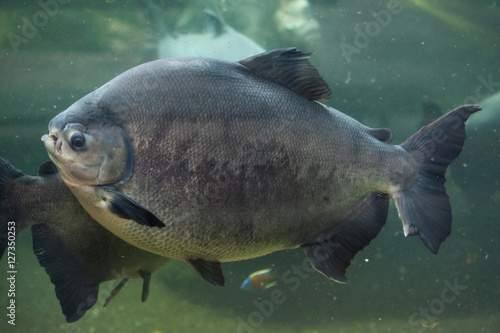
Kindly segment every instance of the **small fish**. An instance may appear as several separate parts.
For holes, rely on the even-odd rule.
[[[55,163],[64,182],[91,216],[118,237],[139,248],[173,259],[187,261],[210,285],[223,286],[225,282],[220,263],[258,257],[277,251],[302,247],[314,268],[335,281],[346,283],[345,272],[353,257],[375,238],[385,223],[388,215],[389,195],[393,197],[402,222],[405,236],[418,236],[433,254],[451,232],[451,208],[444,184],[446,169],[460,153],[466,138],[465,121],[480,108],[476,105],[464,105],[453,110],[421,129],[400,145],[391,145],[392,131],[382,128],[371,128],[320,102],[329,99],[331,90],[309,60],[310,53],[290,48],[270,51],[236,62],[204,58],[169,58],[146,63],[129,70],[82,98],[50,121],[48,134],[42,137],[50,158]]]
[[[268,268],[254,272],[247,277],[243,282],[239,288],[246,291],[255,291],[269,289],[277,284],[276,277],[275,273],[273,268]]]
[[[148,297],[151,274],[168,261],[168,259],[139,249],[123,241],[103,228],[88,215],[65,185],[52,162],[47,162],[42,165],[38,176],[29,176],[18,170],[5,159],[0,158],[0,260],[8,244],[8,228],[15,222],[16,234],[31,226],[34,252],[40,264],[49,275],[67,322],[74,322],[81,318],[96,302],[100,283],[117,279],[121,281],[111,293],[104,304],[104,307],[116,296],[128,279],[141,277],[143,279],[142,302]]]

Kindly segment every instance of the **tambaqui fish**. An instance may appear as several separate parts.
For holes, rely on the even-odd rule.
[[[52,162],[44,163],[40,169],[40,176],[35,177],[26,175],[14,167],[4,159],[0,158],[0,237],[0,260],[8,244],[8,236],[9,223],[15,222],[16,234],[31,225],[33,240],[33,248],[41,266],[45,269],[55,287],[56,294],[68,322],[78,321],[96,302],[100,283],[111,280],[122,279],[118,286],[110,294],[105,305],[117,294],[129,278],[143,277],[142,301],[145,301],[148,295],[151,273],[166,263],[168,259],[137,248],[123,241],[103,228],[87,214],[76,199],[63,183]]]
[[[309,61],[309,53],[290,48],[270,51],[236,62],[202,58],[173,58],[154,61],[130,69],[81,99],[51,120],[48,126],[50,133],[42,138],[50,157],[57,166],[63,180],[91,216],[114,234],[137,247],[169,258],[187,261],[208,283],[224,285],[220,262],[248,259],[281,250],[302,247],[313,266],[328,277],[345,283],[345,270],[356,253],[365,247],[378,233],[386,221],[390,194],[394,198],[406,235],[418,235],[433,254],[451,231],[451,209],[444,185],[446,167],[460,154],[465,138],[464,121],[480,108],[470,105],[459,107],[423,128],[400,145],[389,145],[393,133],[386,129],[372,129],[319,101],[329,99],[330,89]]]

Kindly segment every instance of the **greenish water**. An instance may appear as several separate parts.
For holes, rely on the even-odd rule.
[[[247,261],[223,264],[227,286],[218,288],[207,285],[185,263],[172,261],[153,274],[149,298],[144,304],[140,302],[141,280],[130,281],[111,304],[103,309],[103,297],[78,323],[66,324],[51,282],[33,254],[30,233],[27,229],[17,236],[16,327],[7,323],[8,290],[6,257],[0,264],[0,332],[272,332],[500,332],[499,220],[500,216],[500,101],[495,112],[490,110],[474,127],[468,128],[468,139],[462,153],[449,170],[447,186],[454,214],[452,233],[441,247],[438,255],[432,255],[417,238],[405,238],[395,208],[391,205],[388,221],[376,239],[356,257],[347,272],[350,283],[343,286],[302,268],[305,257],[302,250],[285,251]],[[312,62],[330,85],[333,93],[329,105],[373,127],[388,127],[394,131],[394,144],[402,142],[435,115],[424,114],[422,103],[432,101],[446,111],[462,104],[479,101],[500,90],[500,5],[493,1],[384,1],[310,0],[310,10],[290,11],[291,1],[157,1],[168,31],[199,33],[201,12],[205,6],[215,11],[237,30],[244,33],[266,49],[294,46],[313,52]],[[46,10],[38,2],[1,1],[0,6],[0,155],[28,174],[35,176],[41,163],[49,158],[39,138],[46,133],[49,120],[74,102],[120,73],[153,57],[151,49],[157,41],[150,36],[159,31],[144,8],[134,1],[62,1],[58,10]],[[255,293],[242,292],[238,287],[249,273],[271,266],[278,270],[278,285],[272,289]],[[101,293],[109,292],[118,282],[114,281],[101,284]],[[279,300],[272,296],[273,289],[284,293]],[[26,22],[37,23],[33,32],[26,28]],[[294,282],[279,278],[288,271]]]

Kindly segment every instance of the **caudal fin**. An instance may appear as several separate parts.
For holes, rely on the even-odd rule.
[[[411,153],[419,164],[419,178],[413,186],[400,192],[393,194],[400,218],[403,222],[405,236],[418,235],[428,249],[433,253],[437,253],[440,245],[450,233],[452,216],[449,198],[444,187],[445,179],[444,175],[448,166],[461,152],[466,137],[465,130],[465,123],[470,115],[481,109],[475,105],[464,105],[449,112],[432,123],[422,128],[400,146]]]
[[[8,238],[9,232],[13,232],[16,228],[18,233],[19,229],[15,227],[13,223],[13,218],[8,208],[4,206],[4,201],[6,197],[8,189],[8,185],[16,178],[24,176],[24,174],[13,166],[6,160],[0,157],[0,261],[2,257],[8,244]],[[10,221],[13,225],[8,225]]]

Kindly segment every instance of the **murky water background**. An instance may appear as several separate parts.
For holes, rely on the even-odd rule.
[[[150,297],[144,304],[140,302],[141,281],[130,281],[108,307],[102,308],[105,296],[118,282],[102,283],[99,302],[77,324],[66,324],[52,285],[33,254],[29,230],[17,235],[16,326],[7,324],[8,286],[5,256],[0,265],[0,331],[5,332],[302,332],[500,332],[499,220],[500,216],[500,102],[497,98],[496,112],[484,113],[474,126],[468,128],[468,138],[463,152],[448,173],[447,187],[454,213],[453,230],[437,256],[430,253],[417,238],[404,238],[400,221],[392,205],[388,221],[377,238],[355,258],[347,273],[350,283],[342,286],[308,270],[302,250],[285,251],[248,261],[222,264],[226,277],[226,288],[215,288],[205,283],[183,262],[170,262],[152,276]],[[199,34],[201,13],[205,6],[222,15],[229,24],[267,49],[293,46],[313,52],[312,62],[330,85],[334,94],[328,104],[373,127],[390,127],[395,134],[394,143],[402,142],[423,124],[441,114],[424,113],[423,103],[433,102],[445,112],[461,104],[477,102],[500,91],[500,4],[495,1],[443,1],[421,0],[404,1],[318,0],[302,1],[261,1],[220,0],[216,1],[156,1],[168,32]],[[48,121],[84,95],[126,70],[154,57],[157,27],[140,4],[134,1],[58,1],[60,7],[49,7],[56,0],[26,1],[2,0],[0,6],[0,155],[28,174],[35,175],[41,163],[49,159],[39,137],[47,132]],[[274,265],[280,277],[287,272],[288,280],[279,278],[277,286],[285,295],[278,301],[271,297],[271,289],[257,293],[244,292],[238,288],[248,273]]]

